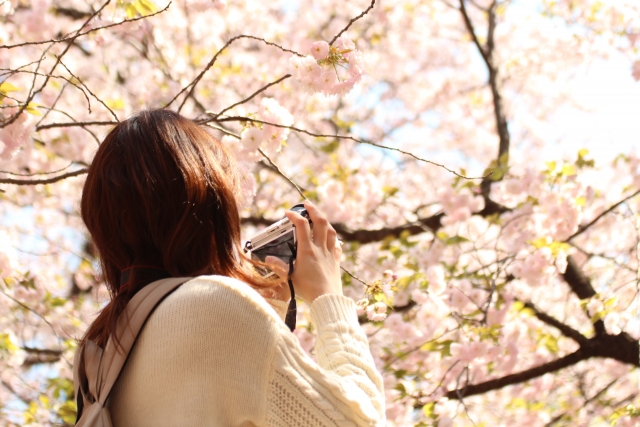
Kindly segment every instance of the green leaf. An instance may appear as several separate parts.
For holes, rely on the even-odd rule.
[[[153,2],[149,0],[137,0],[133,3],[136,9],[142,16],[146,16],[150,14],[157,12],[157,8]]]
[[[558,343],[558,339],[552,335],[550,334],[547,334],[543,335],[540,341],[548,350],[550,352],[553,354],[557,354],[559,350]]]
[[[338,140],[337,139],[329,143],[325,144],[320,147],[320,150],[325,153],[330,154],[336,151],[338,148],[340,144]]]
[[[447,241],[449,237],[448,234],[443,231],[439,231],[436,233],[436,237],[440,240],[444,242],[446,242]]]
[[[390,197],[396,194],[399,190],[399,188],[394,186],[388,186],[386,185],[382,187],[383,193],[386,195],[384,196]]]
[[[505,167],[508,165],[509,157],[509,152],[504,152],[499,158],[499,165],[503,167]]]
[[[423,406],[423,412],[427,418],[433,419],[437,419],[437,415],[435,413],[435,402],[429,402]]]
[[[66,424],[70,425],[74,425],[76,420],[77,415],[77,411],[76,402],[72,400],[70,400],[63,403],[60,407],[57,412],[60,417]]]
[[[114,99],[106,100],[105,103],[108,107],[114,110],[120,110],[124,109],[125,105],[124,100],[121,98],[116,98],[118,99]]]
[[[491,170],[491,174],[488,178],[492,181],[497,181],[501,180],[504,176],[505,172],[502,168],[498,167]]]
[[[551,173],[555,171],[557,164],[555,161],[549,161],[551,162],[546,162],[547,168],[547,172]]]
[[[450,348],[453,341],[451,340],[445,340],[440,343],[440,350],[441,356],[442,358],[451,356]]]
[[[30,114],[38,116],[42,116],[42,113],[36,108],[40,106],[40,104],[34,102],[30,102],[24,110]]]
[[[137,13],[137,11],[134,5],[132,4],[127,4],[125,7],[125,12],[128,19],[131,19],[135,17]]]
[[[400,369],[396,371],[392,374],[396,377],[395,378],[399,379],[403,377],[407,374],[407,371],[402,369]]]
[[[447,239],[445,243],[448,245],[454,245],[466,242],[470,242],[468,241],[470,240],[462,236],[456,235]]]
[[[17,92],[23,90],[5,81],[1,83],[0,84],[0,94],[5,95],[8,93],[13,92]]]
[[[573,176],[577,174],[577,172],[575,166],[570,164],[566,164],[562,166],[561,175],[564,176]]]
[[[400,383],[398,383],[394,388],[394,390],[396,390],[400,392],[402,397],[405,397],[407,394],[404,384]]]

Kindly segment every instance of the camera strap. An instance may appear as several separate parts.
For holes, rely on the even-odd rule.
[[[294,268],[294,264],[293,264],[297,254],[296,246],[291,243],[292,242],[287,242],[288,245],[293,255],[289,259],[289,269],[287,279],[291,295],[291,300],[290,300],[288,309],[286,314],[285,323],[290,329],[293,332],[296,326],[297,308],[295,293],[293,285],[291,278]]]

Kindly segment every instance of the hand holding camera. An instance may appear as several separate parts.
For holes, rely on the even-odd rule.
[[[268,263],[273,272],[287,282],[289,270],[288,262],[293,256],[295,260],[295,267],[291,276],[296,295],[302,298],[306,303],[310,304],[318,297],[325,294],[342,294],[340,263],[342,250],[335,231],[326,218],[311,202],[305,201],[303,206],[297,205],[290,211],[285,212],[286,218],[274,224],[247,242],[247,249],[251,251],[254,258],[263,260]],[[310,221],[314,225],[312,234]]]
[[[298,241],[295,268],[292,275],[292,279],[297,293],[306,303],[310,304],[318,297],[325,294],[342,294],[342,288],[340,262],[342,252],[341,246],[338,242],[336,232],[321,212],[312,203],[305,201],[304,205],[313,224],[313,235],[308,221],[299,214],[293,211],[288,211],[285,215],[296,227]],[[283,277],[279,272],[280,277],[286,278],[286,273]]]

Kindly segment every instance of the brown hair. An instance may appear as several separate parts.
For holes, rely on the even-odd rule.
[[[240,242],[240,221],[236,195],[240,193],[241,176],[233,157],[218,140],[197,124],[170,110],[159,109],[143,111],[113,127],[99,148],[89,169],[81,200],[81,214],[99,254],[103,277],[112,299],[90,327],[85,337],[105,347],[109,335],[115,331],[117,320],[131,298],[148,283],[131,278],[128,286],[120,288],[120,273],[135,264],[155,266],[166,270],[171,276],[179,277],[215,274],[237,278],[257,288],[265,288],[275,285],[274,281],[261,278],[241,251]]]

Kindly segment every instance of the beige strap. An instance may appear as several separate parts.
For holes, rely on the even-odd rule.
[[[116,333],[120,346],[116,346],[113,337],[109,338],[104,350],[91,341],[86,341],[84,348],[79,348],[74,359],[74,378],[76,393],[80,391],[85,376],[88,383],[89,392],[91,396],[84,396],[85,401],[93,402],[93,398],[103,407],[113,386],[117,380],[138,335],[147,319],[158,304],[169,294],[179,286],[192,278],[169,278],[156,281],[144,287],[130,300],[125,309],[118,319]]]

